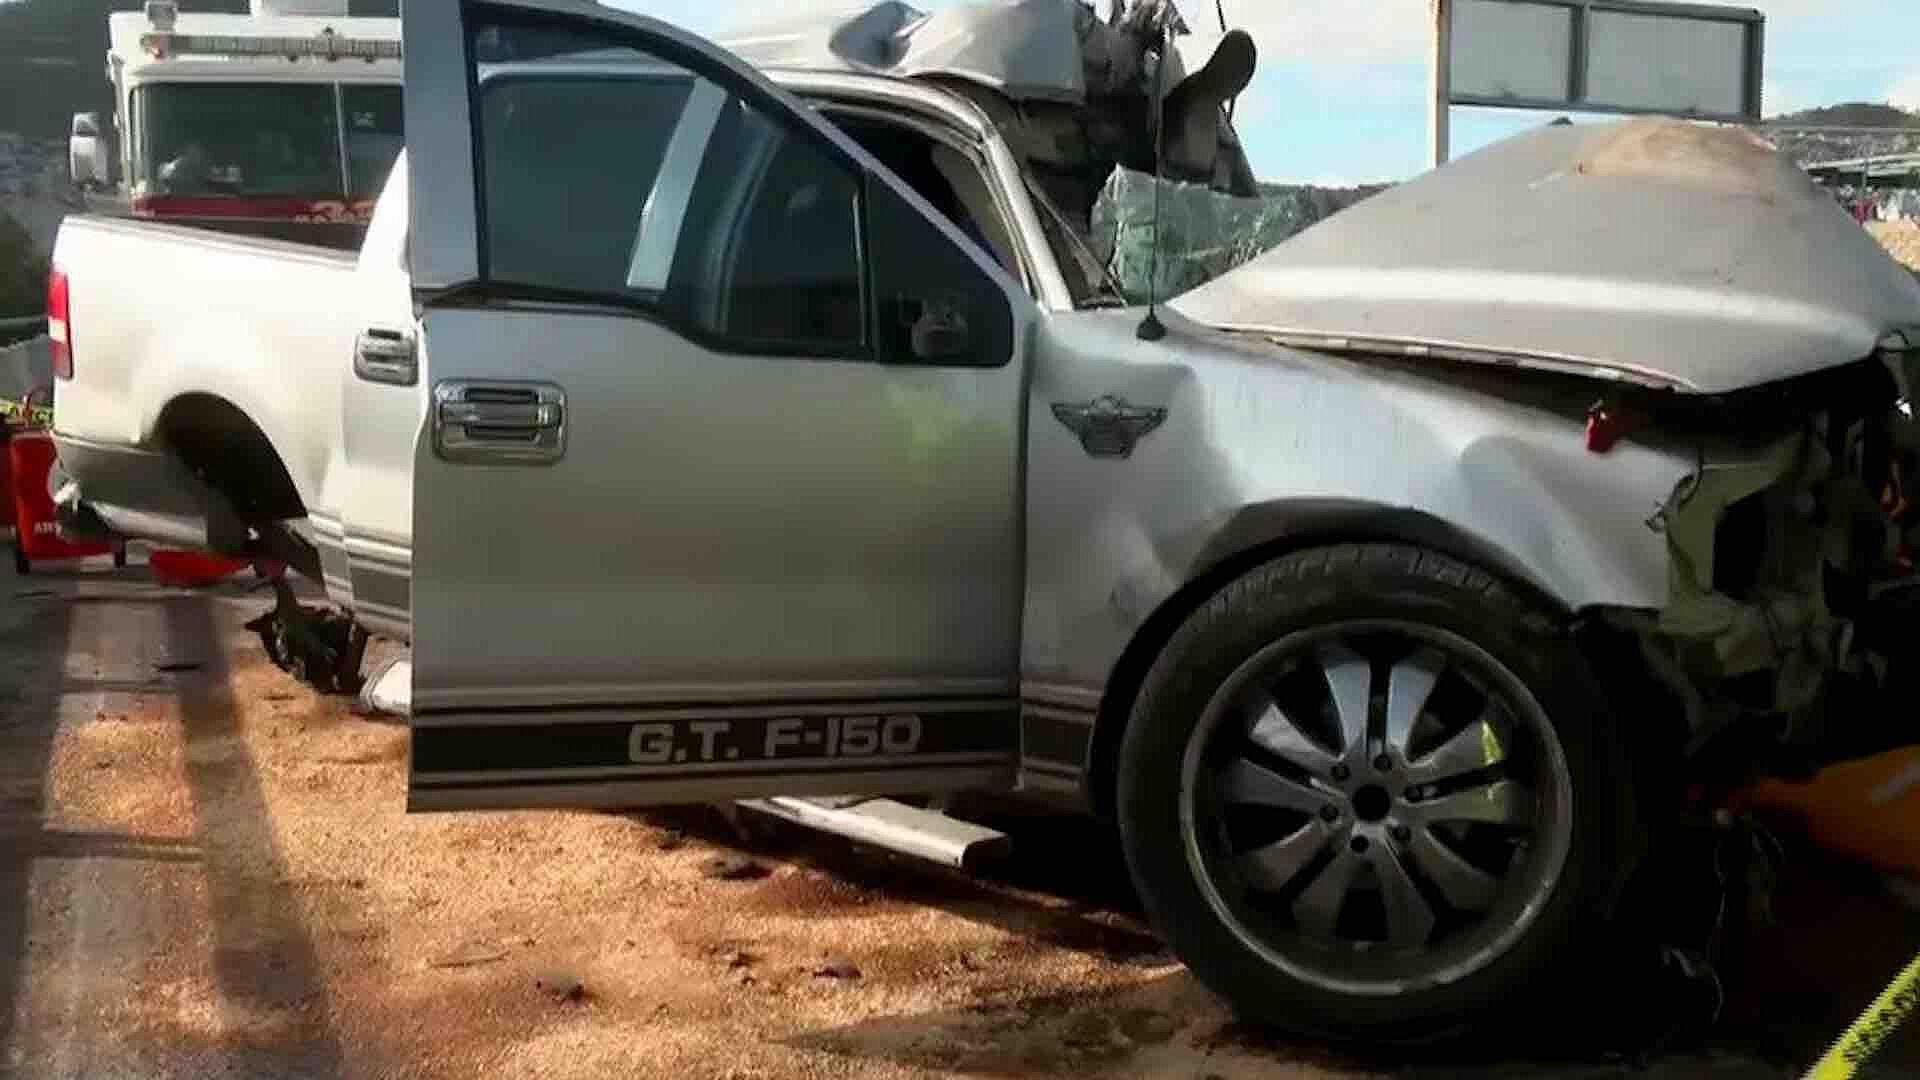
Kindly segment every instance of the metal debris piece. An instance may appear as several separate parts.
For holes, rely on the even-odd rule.
[[[840,980],[856,980],[862,977],[861,969],[848,958],[836,956],[828,958],[814,968],[813,974],[817,977]]]
[[[429,959],[428,964],[429,968],[446,969],[479,966],[504,960],[508,954],[504,948],[473,943],[455,950],[444,956]]]
[[[771,872],[769,868],[755,860],[744,856],[723,854],[711,857],[702,866],[703,873],[711,879],[734,881],[755,880],[767,877]]]
[[[586,1000],[587,994],[583,981],[567,972],[549,972],[536,977],[535,987],[561,1003],[578,1003]]]

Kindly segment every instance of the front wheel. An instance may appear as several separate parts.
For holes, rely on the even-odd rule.
[[[1384,545],[1354,545],[1294,553],[1251,571],[1201,607],[1177,633],[1148,674],[1121,745],[1118,810],[1130,869],[1152,919],[1193,972],[1246,1016],[1319,1036],[1419,1043],[1458,1034],[1495,1017],[1509,1024],[1546,982],[1566,972],[1580,925],[1623,872],[1622,825],[1631,798],[1622,766],[1596,738],[1597,696],[1578,656],[1554,624],[1488,575],[1428,551]]]

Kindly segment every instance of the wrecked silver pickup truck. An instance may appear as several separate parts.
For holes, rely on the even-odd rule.
[[[70,351],[56,411],[75,519],[138,525],[151,492],[167,491],[169,530],[207,507],[206,540],[242,552],[269,544],[413,644],[411,807],[619,806],[779,795],[993,791],[1057,796],[1115,818],[1147,910],[1191,969],[1245,1012],[1322,1034],[1416,1041],[1507,1018],[1558,980],[1685,792],[1912,741],[1912,385],[1920,288],[1788,162],[1742,132],[1663,122],[1540,128],[1374,198],[1144,317],[1106,289],[1070,226],[1076,175],[1049,170],[1045,95],[949,77],[969,44],[881,4],[861,28],[716,46],[657,22],[570,0],[408,0],[406,171],[382,201],[362,263],[412,291],[362,310],[343,286],[321,332],[264,326],[227,344],[338,342],[337,389],[260,405],[274,417],[343,408],[346,444],[289,450],[271,431],[340,432],[332,416],[254,426],[207,404],[209,370],[138,355],[188,297],[90,290],[110,258],[170,260],[171,275],[243,297],[276,266],[269,248],[79,220],[64,229],[56,259],[71,278]],[[1176,171],[1233,188],[1233,142],[1208,104]],[[1082,23],[1079,5],[1030,0],[1005,12]],[[1232,93],[1250,72],[1232,56],[1200,82]],[[404,445],[364,453],[377,416]],[[891,54],[846,58],[846,40],[897,44]],[[398,521],[411,533],[358,537],[355,522]],[[172,413],[144,387],[193,398],[198,412]],[[214,438],[178,417],[220,416]]]

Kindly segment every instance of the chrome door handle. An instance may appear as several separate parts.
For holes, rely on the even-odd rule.
[[[357,377],[365,381],[398,386],[414,386],[418,376],[417,352],[413,338],[403,331],[381,328],[371,328],[362,332],[355,341],[354,370]]]
[[[566,436],[565,392],[553,384],[507,381],[447,380],[435,385],[431,423],[435,453],[444,460],[455,463],[538,465],[556,462],[564,456]]]

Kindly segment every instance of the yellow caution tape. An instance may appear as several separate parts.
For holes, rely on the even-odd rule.
[[[1828,1052],[1807,1074],[1807,1080],[1847,1080],[1877,1052],[1902,1022],[1920,1006],[1920,956],[1916,956],[1871,1005],[1834,1044]]]
[[[12,400],[0,399],[0,418],[20,418],[31,424],[50,425],[52,421],[52,409],[45,406],[27,406]]]

